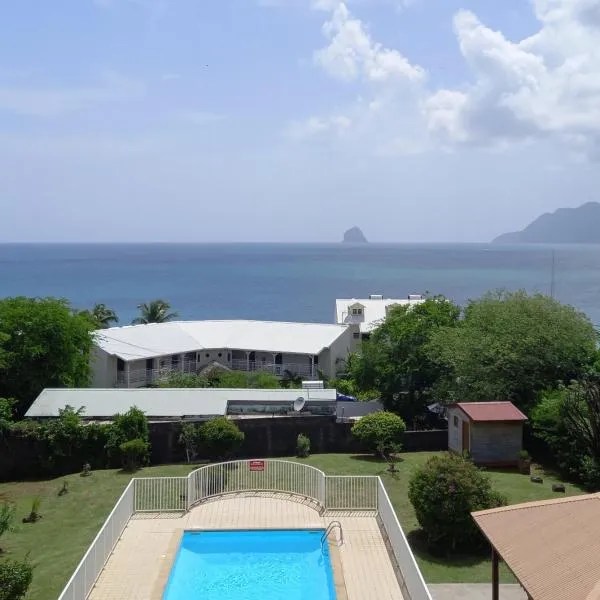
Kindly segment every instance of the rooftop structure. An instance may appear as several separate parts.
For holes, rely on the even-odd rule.
[[[498,560],[502,558],[532,600],[597,600],[600,596],[600,574],[598,558],[600,554],[600,494],[591,494],[522,504],[475,512],[473,518],[493,547],[493,598],[498,598]]]
[[[279,376],[292,375],[315,380],[319,370],[330,376],[335,375],[337,361],[345,359],[354,346],[351,328],[343,325],[236,320],[223,321],[182,321],[110,328],[95,332],[95,350],[92,365],[94,376],[93,387],[142,387],[173,372],[197,373],[207,366],[246,371],[265,371]]]
[[[336,299],[336,324],[359,324],[360,334],[367,335],[380,324],[382,323],[391,307],[398,305],[411,305],[420,303],[424,301],[424,297],[419,294],[415,294],[403,299],[398,299],[384,298],[383,295],[370,295],[368,299]]]
[[[491,401],[487,402],[460,402],[451,406],[460,408],[472,422],[512,422],[510,421],[522,422],[528,420],[528,417],[509,401]]]
[[[305,398],[302,414],[336,414],[336,389],[265,389],[176,388],[97,389],[44,389],[25,414],[26,418],[56,418],[67,405],[76,409],[83,408],[82,418],[90,420],[109,420],[117,413],[123,414],[135,406],[144,412],[150,420],[170,420],[192,418],[209,418],[214,416],[268,413],[286,414],[295,412],[294,403],[299,398]]]

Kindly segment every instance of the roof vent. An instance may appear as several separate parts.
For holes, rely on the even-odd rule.
[[[369,294],[369,299],[374,300],[383,300],[383,295],[379,294],[371,294],[370,296]]]
[[[421,294],[410,294],[408,297],[409,300],[421,300],[423,299],[423,295]]]
[[[316,380],[314,381],[303,381],[302,384],[302,389],[324,389],[324,383],[321,379],[321,381]]]

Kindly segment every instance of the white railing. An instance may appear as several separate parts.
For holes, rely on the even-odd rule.
[[[312,377],[316,377],[317,367],[312,368],[310,364],[289,363],[277,364],[279,363],[256,361],[247,361],[243,359],[233,359],[231,362],[231,369],[236,370],[250,372],[267,372],[278,376],[282,376],[286,375],[286,371],[294,375]]]
[[[71,577],[60,596],[58,600],[81,600],[87,597],[127,524],[134,512],[134,482],[132,479],[116,504]]]
[[[390,545],[401,573],[401,584],[403,597],[409,600],[432,600],[431,596],[417,564],[381,479],[378,476],[378,516],[389,540]]]
[[[133,387],[147,385],[161,378],[183,373],[197,373],[205,364],[186,361],[180,365],[172,366],[172,365],[154,369],[137,369],[129,371],[118,371],[116,378],[116,387]],[[285,376],[287,372],[297,376],[313,378],[317,376],[317,367],[313,368],[307,364],[288,363],[278,364],[270,362],[248,361],[241,359],[233,359],[230,365],[224,364],[234,370],[248,372],[266,372],[281,377]]]
[[[311,500],[323,507],[325,503],[325,473],[311,466],[289,461],[269,459],[263,460],[241,460],[205,466],[194,471],[189,475],[191,482],[189,488],[189,507],[208,498],[219,495],[249,491],[276,492],[294,494]]]
[[[327,476],[319,469],[302,463],[273,459],[255,459],[234,461],[209,465],[194,470],[185,477],[137,478],[131,480],[61,594],[58,600],[83,600],[88,596],[130,518],[137,512],[186,512],[196,504],[212,497],[243,492],[267,492],[291,494],[313,501],[321,510],[376,511],[389,540],[401,573],[401,584],[404,597],[410,600],[432,600],[380,478],[376,476]]]
[[[173,512],[186,511],[188,508],[188,483],[189,477],[182,477],[140,478],[133,479],[134,484],[134,512]]]
[[[378,477],[374,476],[326,476],[326,484],[325,507],[328,510],[348,510],[377,511],[378,493]]]

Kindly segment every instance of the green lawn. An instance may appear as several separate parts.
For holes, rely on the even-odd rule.
[[[35,565],[34,580],[27,600],[45,600],[56,598],[129,480],[131,476],[113,471],[95,471],[92,476],[85,478],[75,475],[48,481],[0,484],[0,500],[4,497],[16,502],[18,523],[13,532],[7,534],[0,539],[0,545],[6,552],[5,556],[22,556],[28,552]],[[491,573],[490,561],[480,557],[453,557],[441,559],[431,556],[420,544],[415,516],[407,497],[408,480],[411,472],[434,453],[421,452],[402,455],[403,459],[397,466],[399,472],[393,476],[386,472],[386,465],[368,456],[359,456],[330,454],[312,456],[302,461],[322,469],[329,474],[381,475],[400,521],[410,541],[425,578],[429,583],[470,582],[489,582]],[[495,487],[506,495],[511,503],[555,497],[550,484],[558,480],[545,473],[543,485],[531,483],[528,477],[514,472],[490,471]],[[137,476],[185,475],[193,468],[185,465],[144,468]],[[20,519],[29,512],[32,500],[38,496],[42,499],[40,511],[44,518],[34,524],[21,524]],[[65,479],[69,482],[69,492],[61,498],[57,495]],[[575,486],[567,485],[567,494],[582,493]],[[511,575],[503,569],[502,581],[511,581]]]

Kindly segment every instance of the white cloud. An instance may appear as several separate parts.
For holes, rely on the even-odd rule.
[[[45,118],[54,117],[90,108],[98,104],[128,100],[143,95],[144,87],[142,83],[113,72],[106,72],[97,85],[83,87],[29,87],[10,85],[0,85],[0,112],[7,112],[15,114]]]
[[[360,79],[373,82],[384,82],[394,78],[401,78],[411,81],[422,81],[425,77],[425,72],[420,66],[412,65],[398,50],[387,48],[374,41],[366,30],[361,20],[353,17],[343,2],[333,3],[328,0],[320,0],[317,7],[323,10],[333,8],[332,16],[323,26],[323,34],[329,41],[329,45],[313,54],[315,62],[333,77],[349,81]]]
[[[333,133],[338,135],[342,134],[351,127],[352,122],[349,117],[342,115],[337,115],[324,118],[320,117],[311,117],[303,121],[297,121],[292,123],[285,132],[290,139],[299,140],[310,138],[323,133]]]
[[[509,140],[551,138],[566,142],[580,151],[594,154],[600,146],[600,12],[600,0],[534,0],[533,7],[542,27],[537,33],[519,42],[511,42],[500,32],[490,30],[470,11],[461,11],[455,16],[454,25],[461,52],[475,77],[474,83],[460,90],[439,90],[422,105],[429,130],[444,142],[461,143],[492,144]]]

